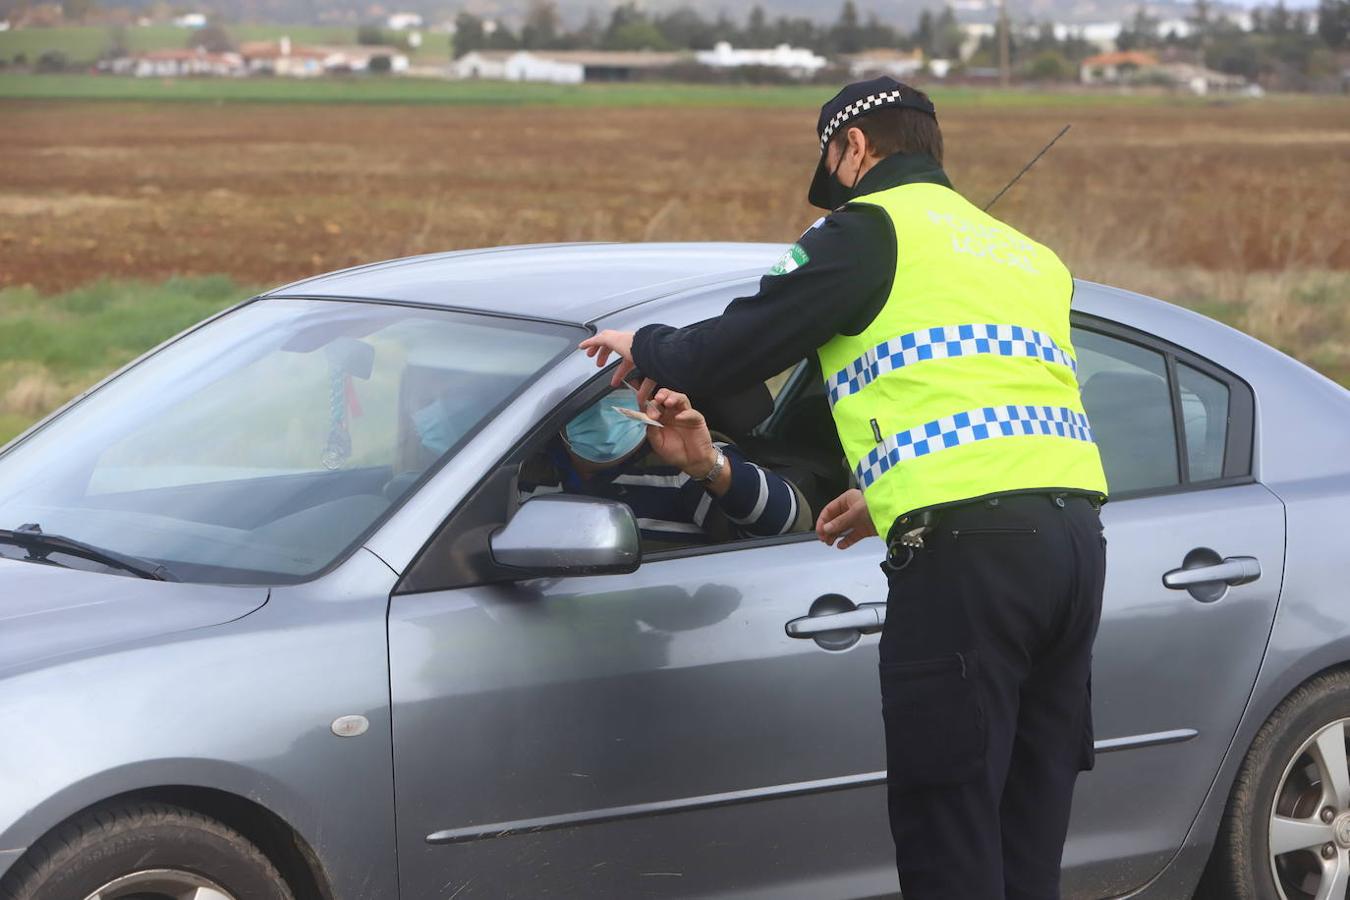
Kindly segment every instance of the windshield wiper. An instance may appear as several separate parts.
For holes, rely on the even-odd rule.
[[[77,557],[127,571],[143,578],[164,581],[180,581],[165,565],[102,548],[60,535],[44,533],[37,523],[29,523],[12,530],[0,529],[0,542],[16,545],[27,551],[27,559],[48,563],[47,555],[54,552]]]

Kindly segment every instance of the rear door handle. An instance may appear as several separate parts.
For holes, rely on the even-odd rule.
[[[1254,557],[1228,557],[1218,563],[1191,568],[1180,568],[1169,571],[1163,577],[1163,582],[1166,587],[1174,589],[1182,589],[1195,585],[1221,582],[1228,585],[1239,585],[1257,580],[1261,574],[1260,562]]]
[[[1249,583],[1258,580],[1262,574],[1259,562],[1255,557],[1241,556],[1224,558],[1212,549],[1202,547],[1193,549],[1184,557],[1182,567],[1166,572],[1162,579],[1164,586],[1170,589],[1188,591],[1194,599],[1203,602],[1214,602],[1226,595],[1229,587]]]

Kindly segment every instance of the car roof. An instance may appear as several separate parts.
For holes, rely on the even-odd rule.
[[[512,246],[415,256],[351,268],[295,282],[267,293],[272,297],[325,297],[405,302],[585,324],[627,308],[673,293],[738,280],[765,272],[782,253],[784,245],[745,243],[645,243],[637,244],[569,244]]]

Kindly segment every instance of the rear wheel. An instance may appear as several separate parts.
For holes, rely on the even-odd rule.
[[[293,900],[292,892],[272,862],[244,836],[213,819],[187,809],[166,804],[146,802],[92,810],[63,825],[34,845],[0,883],[1,900],[255,900]]]
[[[1346,900],[1350,885],[1350,733],[1350,673],[1339,672],[1320,676],[1300,687],[1278,707],[1257,734],[1237,777],[1199,896],[1245,900]]]

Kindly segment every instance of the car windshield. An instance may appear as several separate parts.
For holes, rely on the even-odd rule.
[[[164,565],[184,581],[227,583],[289,583],[309,578],[343,554],[434,465],[453,456],[481,425],[543,370],[573,348],[583,332],[567,326],[397,305],[300,299],[269,299],[251,302],[189,334],[122,374],[0,456],[0,530],[36,522],[43,531]],[[0,554],[18,556],[14,546],[0,545]]]

